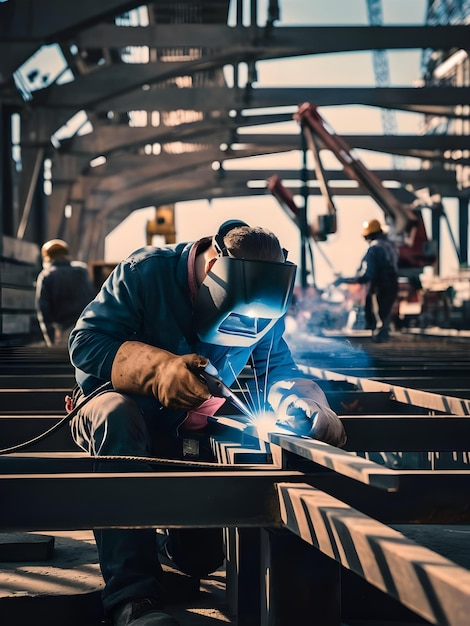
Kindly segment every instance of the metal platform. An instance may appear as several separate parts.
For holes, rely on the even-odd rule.
[[[203,581],[197,594],[192,580],[164,564],[170,589],[176,591],[167,608],[185,626],[210,626],[227,623],[242,626],[286,626],[306,624],[305,617],[313,612],[323,625],[360,626],[427,624],[466,626],[470,603],[466,580],[470,578],[470,513],[467,500],[470,477],[467,448],[469,423],[468,400],[460,395],[470,374],[468,338],[444,338],[398,334],[387,344],[374,344],[368,336],[297,337],[301,350],[293,346],[298,363],[316,378],[345,425],[349,440],[344,451],[312,440],[278,434],[259,438],[236,414],[225,414],[213,422],[211,439],[220,467],[183,472],[160,467],[152,473],[93,475],[90,459],[68,444],[66,434],[19,453],[0,456],[0,497],[4,505],[0,523],[4,544],[17,538],[45,536],[43,560],[0,563],[0,608],[11,626],[24,626],[33,615],[36,625],[96,626],[101,619],[99,596],[102,584],[90,528],[96,525],[126,525],[226,527],[226,565]],[[41,353],[35,348],[9,349],[0,369],[0,401],[0,436],[8,444],[41,431],[62,417],[61,393],[53,379],[64,381],[71,371],[65,354]],[[174,494],[163,507],[141,506],[142,494],[155,497],[159,489]],[[123,491],[134,504],[125,512],[118,505]],[[43,359],[52,371],[45,377],[37,369]],[[41,412],[42,399],[50,383],[47,409]],[[341,578],[341,601],[333,602]],[[54,537],[55,546],[50,560],[50,537]],[[211,497],[198,507],[202,494]],[[22,372],[12,385],[13,372]],[[14,545],[10,552],[24,553]],[[319,571],[322,583],[314,578]]]

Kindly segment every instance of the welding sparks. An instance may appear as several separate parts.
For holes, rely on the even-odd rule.
[[[292,430],[282,426],[277,423],[277,419],[275,414],[273,411],[261,410],[256,413],[253,413],[253,417],[250,421],[250,425],[255,429],[259,438],[265,441],[269,441],[269,434],[274,433],[293,434]]]
[[[268,436],[268,433],[272,432],[276,427],[276,419],[275,414],[271,411],[265,411],[263,410],[256,413],[253,413],[253,417],[251,421],[251,424],[256,430],[260,439],[267,440]]]
[[[267,382],[267,370],[265,377],[263,388],[263,398],[259,395],[260,388],[256,371],[254,369],[254,376],[256,383],[257,398],[254,398],[248,386],[243,388],[230,363],[229,363],[235,380],[242,395],[246,409],[245,416],[248,416],[248,421],[244,426],[251,426],[256,432],[258,438],[264,441],[269,441],[269,433],[295,434],[292,429],[278,424],[276,414],[271,410],[263,408],[266,404],[267,400],[266,396]],[[272,348],[272,342],[271,344],[268,356],[268,363]]]

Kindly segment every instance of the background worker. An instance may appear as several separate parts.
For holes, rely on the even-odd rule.
[[[120,455],[145,456],[155,454],[167,436],[203,428],[224,400],[212,397],[200,374],[210,361],[226,385],[231,385],[248,362],[252,365],[258,385],[252,396],[260,409],[271,407],[279,421],[287,427],[338,446],[344,445],[346,437],[341,421],[331,409],[321,388],[298,369],[283,338],[284,320],[295,277],[295,266],[286,261],[286,255],[274,233],[235,220],[223,223],[217,234],[195,242],[140,249],[119,264],[104,284],[96,299],[84,310],[70,337],[70,353],[81,392],[87,395],[109,380],[114,388],[91,399],[71,422],[72,432],[78,444],[92,455]],[[156,532],[151,529],[112,529],[95,532],[105,588],[102,596],[105,615],[116,626],[176,626],[177,622],[161,610],[164,595],[156,546]],[[250,308],[255,317],[245,315]]]
[[[83,309],[95,297],[95,291],[86,264],[76,261],[72,261],[67,243],[59,239],[53,239],[44,243],[41,249],[43,267],[37,278],[36,284],[35,303],[38,321],[47,346],[67,346],[69,334]]]
[[[367,252],[362,259],[356,275],[348,278],[338,276],[333,285],[346,284],[365,284],[367,289],[365,303],[365,312],[366,328],[372,330],[375,341],[382,342],[389,340],[389,334],[392,310],[398,291],[398,251],[395,245],[387,236],[378,220],[374,219],[363,223],[362,235],[369,245]],[[377,310],[381,325],[376,333],[377,321],[375,311],[375,298],[377,305]]]

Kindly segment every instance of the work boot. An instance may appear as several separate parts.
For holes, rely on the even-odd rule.
[[[154,600],[147,598],[141,598],[120,604],[112,613],[112,622],[113,626],[180,626],[180,623],[174,618],[160,610]]]
[[[379,343],[384,343],[389,341],[390,339],[389,330],[383,327],[381,327],[379,331],[375,333],[372,339],[374,342]]]

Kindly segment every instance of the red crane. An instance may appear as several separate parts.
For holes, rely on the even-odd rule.
[[[341,164],[347,176],[358,183],[361,187],[378,205],[384,213],[385,219],[390,228],[390,236],[396,243],[399,250],[399,268],[420,268],[432,264],[436,258],[436,244],[428,238],[421,211],[424,206],[442,211],[442,204],[425,205],[418,197],[412,204],[404,204],[398,200],[392,192],[384,186],[381,180],[365,166],[356,153],[329,125],[320,114],[316,105],[309,103],[302,103],[293,117],[299,122],[308,148],[313,155],[316,173],[321,192],[327,204],[328,214],[318,217],[318,224],[309,225],[310,234],[316,241],[325,241],[328,235],[336,232],[336,209],[321,160],[320,151],[328,148],[336,157]],[[277,176],[272,176],[268,181],[268,188],[294,222],[299,223],[300,210],[295,203],[292,195],[282,184]]]

